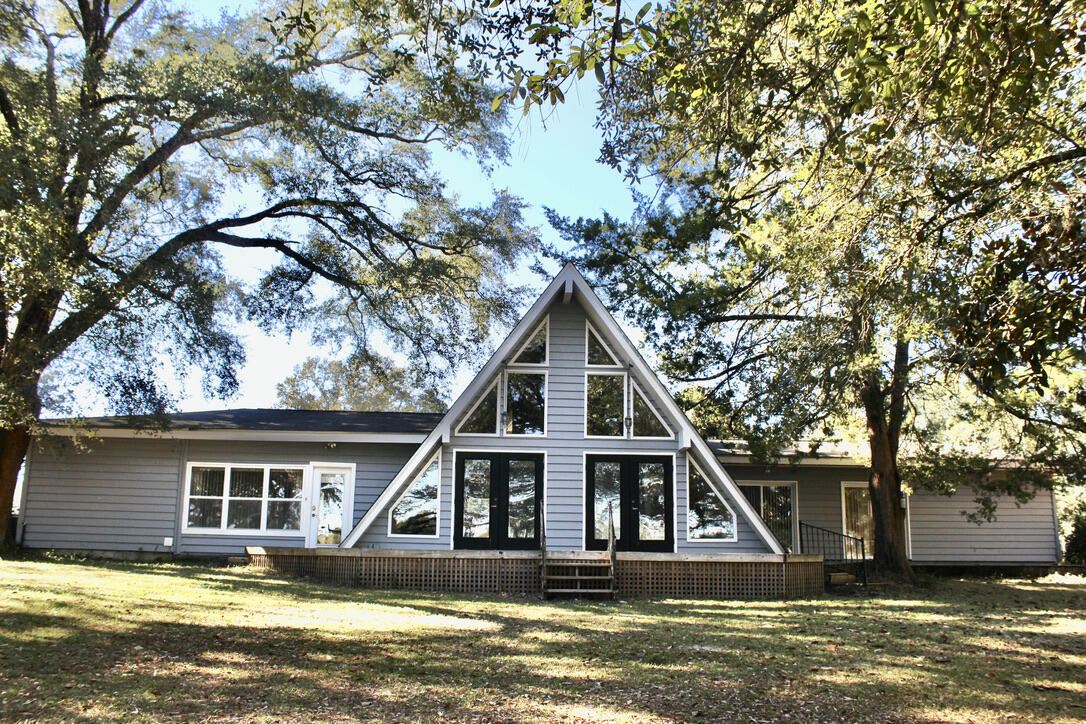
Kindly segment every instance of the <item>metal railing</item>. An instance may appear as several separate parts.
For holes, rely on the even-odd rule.
[[[615,585],[615,578],[617,571],[617,554],[612,505],[609,501],[608,506],[608,541],[607,550],[610,561],[611,583],[612,596],[614,595]]]
[[[857,564],[865,584],[867,580],[867,569],[868,561],[865,542],[863,538],[808,524],[801,521],[799,523],[801,550],[803,554],[821,554],[825,564]]]

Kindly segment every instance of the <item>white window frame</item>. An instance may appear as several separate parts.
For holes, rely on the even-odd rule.
[[[636,440],[675,440],[675,434],[671,427],[659,414],[650,399],[636,382],[631,380],[631,384],[633,388],[633,393],[629,402],[629,414],[631,421],[631,426],[629,432],[630,438]],[[640,394],[650,411],[664,428],[671,433],[667,436],[637,436],[634,432],[636,428],[635,405],[636,395]]]
[[[392,505],[388,508],[387,521],[387,537],[398,539],[414,539],[433,540],[441,537],[441,508],[442,486],[442,473],[441,456],[442,450],[440,446],[435,453],[417,472]],[[437,463],[437,484],[435,530],[434,534],[411,534],[393,533],[392,528],[393,513],[395,509],[422,475],[424,475],[435,462]]]
[[[499,437],[501,432],[501,416],[502,400],[499,388],[499,383],[503,382],[503,378],[500,372],[498,377],[485,391],[467,413],[463,416],[454,433],[459,436],[482,437]],[[495,394],[495,410],[494,433],[462,432],[463,425],[470,419],[492,390]]]
[[[798,553],[800,545],[799,516],[799,505],[798,480],[735,480],[736,487],[749,486],[769,487],[789,485],[792,489],[791,498],[792,503],[793,525],[793,552]],[[763,492],[762,506],[764,510],[764,490]]]
[[[549,315],[545,315],[541,324],[537,325],[521,344],[509,358],[508,366],[532,368],[543,368],[549,366],[550,338]],[[544,361],[540,363],[528,363],[516,361],[527,347],[537,335],[541,328],[544,329],[545,346],[544,355]]]
[[[499,412],[498,410],[500,436],[508,438],[520,438],[537,439],[543,437],[547,437],[549,428],[549,403],[550,399],[549,386],[549,371],[537,365],[519,365],[515,366],[508,366],[502,373],[501,381],[503,394],[499,399]],[[509,373],[516,374],[537,375],[543,377],[544,408],[543,413],[543,431],[539,433],[513,433],[507,431],[504,418],[508,418],[508,377]]]
[[[693,457],[688,454],[687,459],[686,484],[686,496],[685,501],[686,511],[686,542],[692,544],[709,544],[734,543],[738,541],[739,518],[732,507],[718,489],[715,481],[694,461]],[[696,538],[691,536],[690,521],[691,494],[690,487],[692,470],[697,470],[707,482],[710,489],[717,497],[733,517],[733,535],[729,538]]]
[[[305,516],[308,522],[306,538],[310,547],[336,548],[340,544],[318,544],[316,540],[318,529],[319,512],[316,507],[319,501],[320,483],[318,471],[344,472],[346,485],[342,505],[343,531],[343,539],[354,527],[354,500],[357,472],[355,463],[311,461],[307,472],[308,476],[305,501],[309,508]]]
[[[585,439],[604,440],[611,440],[628,439],[632,431],[626,429],[625,421],[630,411],[629,406],[629,383],[627,371],[616,368],[593,367],[591,371],[585,371],[584,376],[583,417],[583,435]],[[605,377],[603,376],[621,377],[623,389],[623,414],[620,420],[621,434],[616,436],[604,435],[589,435],[588,430],[588,381],[591,376]],[[637,438],[641,440],[650,438]]]
[[[619,357],[614,352],[596,328],[586,318],[585,335],[585,345],[584,362],[585,366],[594,370],[620,369],[624,369],[624,365],[619,362]],[[605,349],[615,362],[614,364],[606,365],[593,364],[588,361],[590,333],[595,335]]]
[[[306,538],[308,531],[308,516],[305,509],[309,498],[308,493],[311,477],[311,467],[301,464],[275,464],[207,462],[193,461],[186,464],[185,487],[183,503],[180,511],[183,534],[202,535],[258,536]],[[257,500],[253,498],[232,498],[229,494],[230,472],[232,468],[264,469],[261,505],[261,528],[255,529],[227,528],[229,503],[230,499],[241,500]],[[302,493],[300,498],[275,498],[276,501],[298,501],[301,505],[300,526],[299,530],[266,529],[270,469],[302,470]],[[223,505],[219,528],[189,527],[188,514],[190,497],[197,499],[220,500]],[[219,496],[191,496],[192,470],[196,467],[224,468],[223,494]]]

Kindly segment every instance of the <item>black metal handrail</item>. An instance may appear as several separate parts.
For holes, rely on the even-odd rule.
[[[822,554],[824,561],[828,563],[851,562],[865,562],[867,558],[865,543],[864,539],[828,529],[808,524],[802,521],[798,524],[800,528],[801,550],[803,554]]]

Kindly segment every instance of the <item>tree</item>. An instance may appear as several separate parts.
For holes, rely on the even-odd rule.
[[[380,338],[432,367],[480,352],[493,321],[507,322],[520,296],[502,277],[535,237],[521,225],[521,203],[502,193],[486,207],[461,207],[430,167],[431,148],[457,149],[487,163],[504,158],[503,113],[490,109],[493,91],[460,67],[456,48],[440,42],[412,3],[387,0],[288,3],[277,17],[224,15],[218,23],[200,24],[164,4],[7,0],[0,4],[0,173],[6,181],[0,201],[0,540],[8,540],[14,481],[37,425],[43,371],[66,371],[105,392],[119,412],[161,411],[171,403],[164,381],[191,368],[202,369],[207,393],[230,396],[244,352],[229,328],[230,314],[243,313],[269,327],[292,329],[321,314],[340,313],[360,354]],[[242,250],[254,266],[270,255],[278,259],[251,291],[229,276],[218,248]]]
[[[1083,7],[1080,2],[901,2],[896,0],[739,3],[676,0],[627,15],[619,2],[587,3],[570,0],[547,11],[532,3],[497,7],[482,22],[474,44],[512,86],[502,98],[520,99],[526,108],[561,101],[565,84],[594,70],[602,85],[599,122],[606,136],[601,158],[636,178],[655,178],[663,191],[660,204],[643,203],[634,220],[553,221],[575,246],[573,256],[593,273],[613,304],[642,323],[669,377],[698,385],[683,398],[709,433],[736,432],[758,440],[768,455],[795,436],[824,432],[856,410],[862,417],[870,450],[877,565],[908,577],[899,464],[903,439],[922,417],[912,406],[918,391],[964,379],[1019,422],[1020,450],[1002,451],[1004,458],[1069,462],[1081,457],[1086,407],[1081,279],[1075,232],[1049,224],[1082,195],[1086,159]],[[499,50],[520,32],[546,62],[533,73]],[[1030,259],[1031,235],[1052,232],[1052,252]],[[1043,322],[1035,312],[1054,297],[1067,300],[1058,319]],[[1022,315],[988,315],[993,299]],[[942,443],[924,437],[916,444],[937,453]],[[987,275],[1001,269],[995,286]]]
[[[424,380],[412,379],[408,371],[382,356],[365,359],[353,357],[346,360],[311,358],[296,367],[292,375],[276,385],[278,404],[283,407],[297,409],[416,412],[443,412],[445,407],[441,394],[436,388]]]

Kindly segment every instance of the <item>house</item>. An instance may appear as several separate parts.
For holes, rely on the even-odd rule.
[[[259,565],[368,584],[483,590],[617,590],[643,594],[771,596],[801,595],[822,586],[823,561],[861,558],[870,552],[870,512],[864,467],[849,458],[825,456],[793,466],[755,466],[740,449],[703,440],[578,271],[566,265],[445,414],[268,410],[231,410],[173,415],[166,430],[133,429],[125,417],[51,422],[55,434],[37,442],[28,458],[18,532],[22,546],[126,555],[238,556],[248,552]],[[1017,565],[1054,563],[1059,556],[1053,498],[1043,490],[1028,504],[1001,501],[995,522],[976,526],[960,514],[973,506],[969,495],[915,494],[907,500],[911,557],[924,564]],[[82,427],[94,432],[85,450],[73,441]]]

